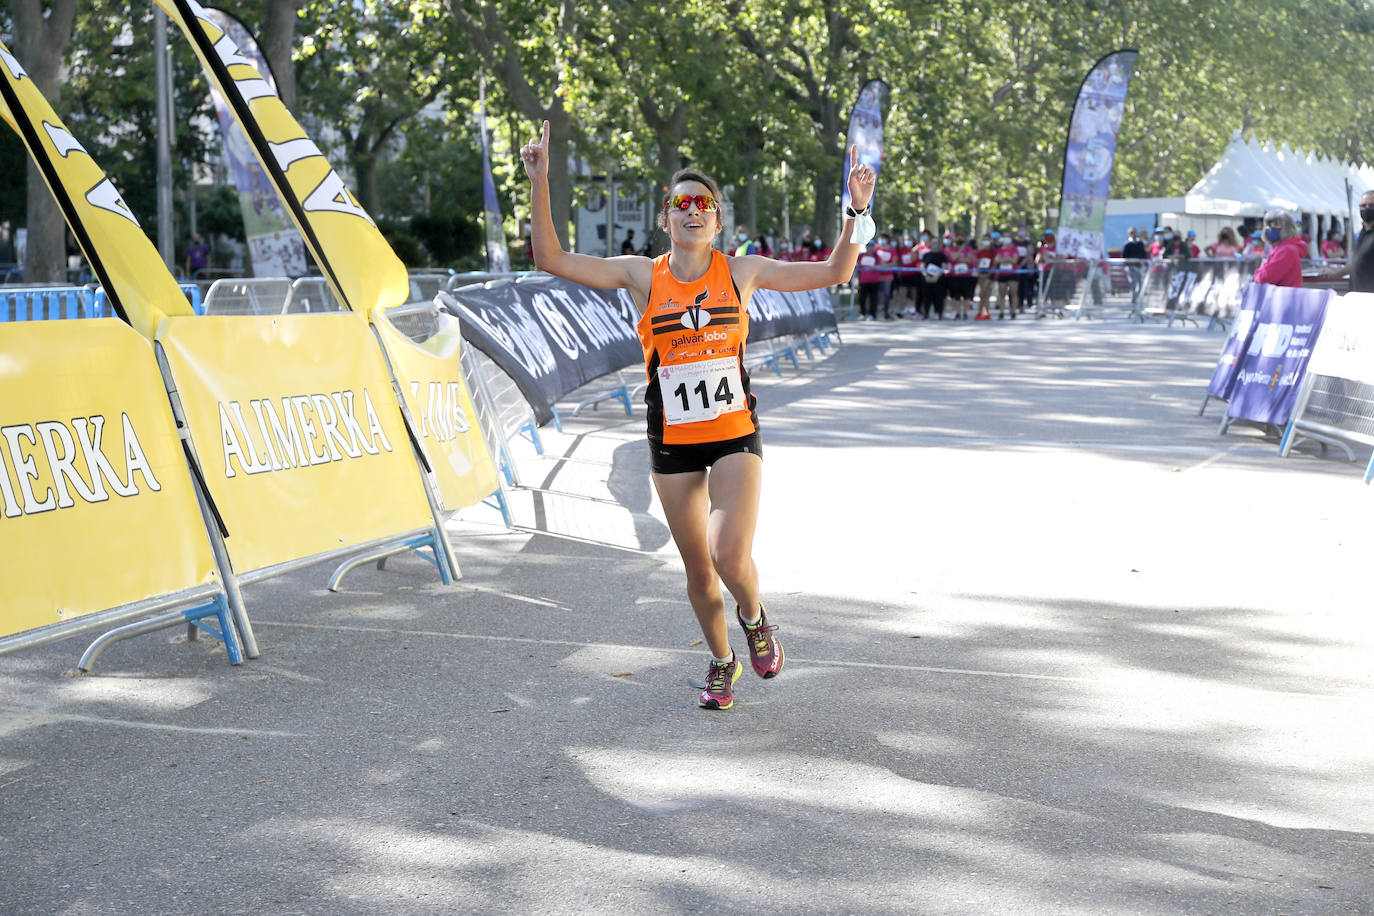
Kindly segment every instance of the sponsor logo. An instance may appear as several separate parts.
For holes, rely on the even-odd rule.
[[[692,309],[685,311],[682,317],[681,322],[684,327],[690,330],[699,330],[712,322],[713,317],[710,311],[695,307]]]
[[[280,414],[273,399],[252,399],[247,405],[255,422],[250,424],[240,401],[219,402],[218,408],[225,478],[234,478],[240,470],[249,475],[310,466],[380,454],[380,450],[393,451],[368,390],[364,388],[360,399],[355,400],[355,391],[346,390],[329,394],[288,395],[280,398]]]
[[[694,299],[693,306],[684,313],[682,322],[684,326],[697,331],[711,320],[711,314],[708,310],[703,313],[702,304],[709,296],[709,289],[703,289]],[[701,320],[704,313],[705,320]]]
[[[139,477],[147,490],[162,490],[127,413],[122,413],[117,425],[122,433],[123,447],[115,445],[107,450],[102,442],[106,416],[76,417],[68,423],[54,421],[0,426],[0,502],[5,519],[74,507],[73,491],[86,504],[109,501],[109,491],[126,498],[140,494]],[[123,464],[123,474],[115,468],[115,460]],[[40,492],[35,492],[34,483],[40,483]]]
[[[471,425],[462,403],[462,388],[459,382],[430,381],[426,387],[427,401],[421,398],[421,381],[411,381],[410,386],[413,402],[419,407],[421,431],[423,436],[441,443],[456,439],[467,433]]]

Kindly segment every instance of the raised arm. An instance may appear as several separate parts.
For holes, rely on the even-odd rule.
[[[521,149],[521,157],[532,186],[531,213],[531,240],[535,264],[538,269],[582,285],[599,289],[628,288],[642,308],[647,298],[652,275],[652,262],[649,258],[629,255],[604,258],[568,252],[562,248],[552,220],[548,179],[549,151],[549,122],[544,120],[542,130],[542,138],[531,141]]]
[[[786,262],[753,255],[733,259],[732,273],[744,297],[754,289],[769,289],[791,292],[822,288],[847,282],[852,275],[861,246],[852,241],[856,218],[847,216],[839,236],[828,259],[823,262]],[[859,163],[856,146],[851,146],[848,185],[853,210],[862,211],[868,207],[874,192],[876,175],[866,164]]]

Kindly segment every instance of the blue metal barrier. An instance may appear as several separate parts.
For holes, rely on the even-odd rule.
[[[95,313],[94,292],[92,287],[44,287],[0,289],[0,322],[9,321],[52,320],[100,317]]]
[[[114,317],[108,306],[108,299],[103,289],[89,286],[56,287],[0,288],[0,322],[15,321],[50,320]],[[195,314],[204,315],[204,309],[201,290],[197,284],[188,283],[179,285],[187,297]]]
[[[180,288],[187,297],[196,315],[205,315],[200,287],[194,283],[180,283]],[[107,315],[107,298],[104,289],[96,289],[94,296],[96,314],[94,317],[112,317]]]

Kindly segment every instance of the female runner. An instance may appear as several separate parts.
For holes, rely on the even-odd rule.
[[[762,459],[755,403],[743,363],[750,297],[755,290],[804,291],[849,281],[859,250],[850,240],[856,217],[866,215],[877,177],[851,150],[848,184],[852,205],[830,257],[823,262],[784,262],[756,255],[728,257],[711,245],[724,228],[718,212],[719,189],[707,175],[687,169],[674,174],[658,223],[670,238],[671,252],[654,259],[632,255],[603,258],[563,251],[552,221],[548,186],[549,124],[544,121],[542,137],[522,147],[521,156],[532,185],[532,244],[536,267],[589,288],[627,288],[640,311],[638,330],[646,355],[648,427],[652,479],[686,571],[688,596],[713,659],[698,704],[707,709],[729,709],[733,703],[733,686],[743,670],[730,647],[720,581],[736,600],[736,617],[745,632],[754,671],[767,679],[780,673],[786,657],[761,603],[752,547],[761,493]]]

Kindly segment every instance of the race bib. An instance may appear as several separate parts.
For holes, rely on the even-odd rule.
[[[979,269],[986,269],[990,267],[991,263],[991,258],[979,258],[977,265]]]
[[[968,264],[961,262],[953,264],[953,273],[962,275],[969,273],[969,268]]]
[[[658,382],[667,425],[706,421],[727,413],[747,409],[747,405],[737,359],[733,357],[723,357],[663,367],[658,370]]]

